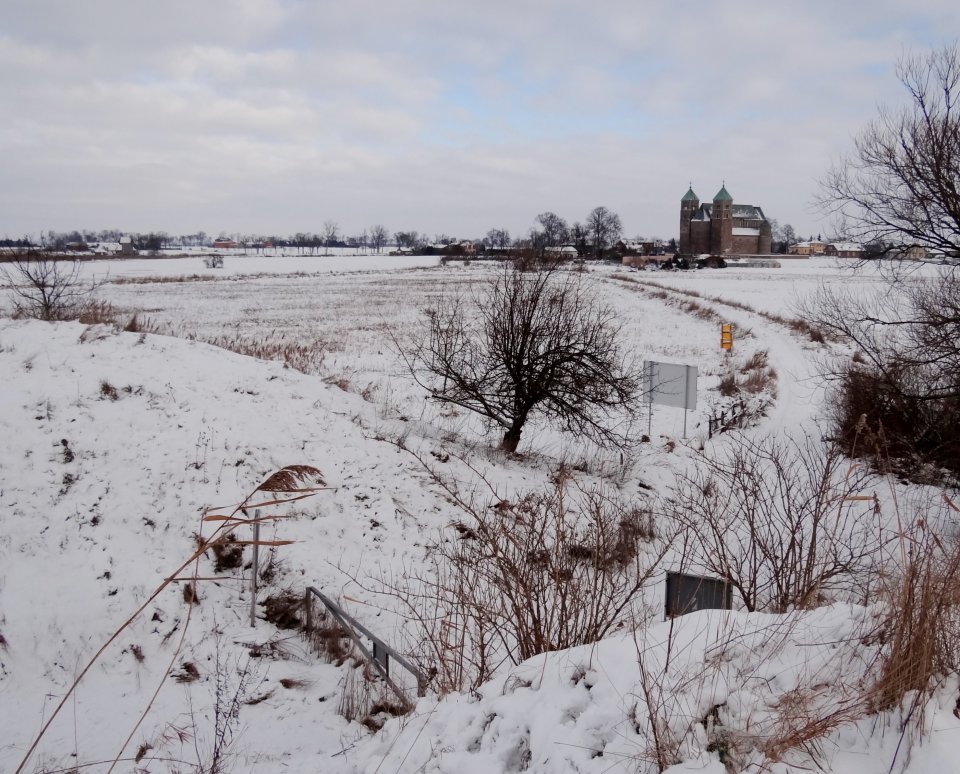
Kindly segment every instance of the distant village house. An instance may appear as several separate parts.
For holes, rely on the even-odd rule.
[[[137,255],[137,251],[135,247],[131,236],[122,236],[119,241],[120,249],[119,251],[121,256],[128,256]]]

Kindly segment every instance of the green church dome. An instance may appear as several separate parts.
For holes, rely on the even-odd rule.
[[[719,192],[714,196],[713,201],[716,202],[732,202],[733,198],[726,189],[724,184]]]

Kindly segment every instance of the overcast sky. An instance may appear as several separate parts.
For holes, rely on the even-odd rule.
[[[520,237],[546,209],[577,222],[598,204],[619,212],[627,235],[677,236],[679,200],[690,182],[703,201],[710,201],[724,181],[736,202],[761,205],[768,216],[793,225],[802,236],[829,230],[810,204],[819,179],[881,104],[904,101],[893,67],[905,51],[925,52],[960,35],[960,3],[955,0],[688,2],[501,0],[346,0],[315,2],[308,0],[3,0],[0,11],[0,235],[17,236],[47,230],[120,228],[129,231],[285,234],[321,230],[325,221],[335,221],[345,235],[373,225],[469,238],[501,226]]]

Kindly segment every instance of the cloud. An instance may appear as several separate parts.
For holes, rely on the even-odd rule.
[[[0,129],[0,235],[50,228],[101,228],[289,232],[336,220],[348,234],[377,221],[400,227],[477,237],[496,225],[525,232],[538,212],[551,209],[574,221],[599,203],[618,211],[629,233],[674,235],[678,200],[692,178],[702,196],[710,196],[724,179],[737,199],[762,205],[769,214],[806,232],[823,228],[809,208],[818,177],[876,111],[877,103],[902,100],[893,65],[904,51],[942,44],[943,30],[960,29],[960,11],[953,3],[925,0],[910,5],[881,0],[869,8],[818,1],[802,4],[644,6],[621,0],[590,7],[571,0],[503,0],[466,4],[424,0],[315,4],[281,0],[175,0],[162,4],[9,0],[0,11],[0,99],[6,114]]]

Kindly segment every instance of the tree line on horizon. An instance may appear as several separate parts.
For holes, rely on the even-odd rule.
[[[126,232],[118,229],[57,231],[49,230],[16,238],[0,238],[0,248],[66,251],[86,249],[93,245],[118,243],[122,237],[129,236],[135,249],[142,253],[155,253],[165,249],[212,247],[218,242],[232,242],[239,246],[258,251],[271,248],[293,249],[301,254],[312,255],[334,248],[379,253],[390,247],[416,252],[449,249],[455,252],[455,245],[465,242],[478,245],[491,252],[526,249],[542,252],[548,248],[573,246],[580,256],[603,257],[623,236],[622,223],[617,213],[601,206],[593,209],[584,221],[570,223],[550,210],[536,216],[534,225],[522,236],[514,237],[507,228],[491,228],[480,238],[461,239],[444,233],[430,234],[416,230],[399,230],[392,233],[382,225],[376,224],[355,235],[344,235],[336,222],[327,221],[319,232],[302,231],[282,236],[220,232],[215,236],[204,231],[173,235],[166,231]],[[789,246],[803,240],[789,223],[780,225],[776,219],[770,219],[773,234],[772,253],[785,254]],[[662,239],[654,237],[645,240],[638,236],[636,240],[662,244],[666,252],[676,251],[676,238]],[[881,254],[887,245],[875,245],[877,254]],[[829,241],[847,241],[838,235]]]

